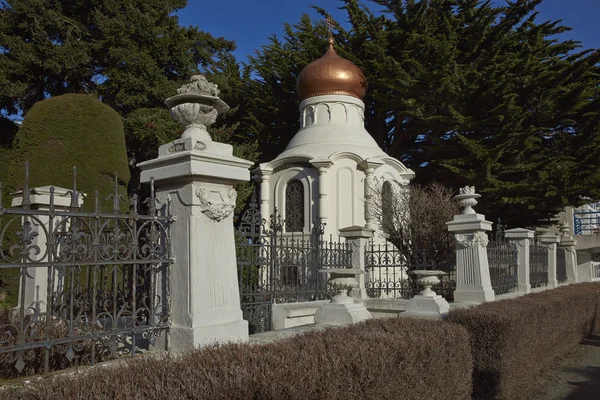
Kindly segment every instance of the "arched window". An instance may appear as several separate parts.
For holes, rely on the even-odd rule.
[[[290,180],[287,185],[285,195],[285,222],[286,232],[302,232],[304,227],[304,190],[302,182],[299,180]]]

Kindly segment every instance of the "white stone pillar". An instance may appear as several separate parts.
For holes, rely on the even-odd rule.
[[[454,292],[454,302],[481,303],[495,300],[495,295],[491,285],[487,252],[488,238],[486,232],[492,231],[492,222],[486,221],[484,215],[475,213],[472,207],[477,204],[476,199],[481,196],[476,194],[473,186],[460,189],[460,194],[455,197],[464,208],[461,214],[455,216],[453,220],[447,223],[448,231],[455,234],[456,244],[456,274],[457,286]]]
[[[26,312],[42,313],[46,312],[49,283],[49,272],[53,273],[50,267],[28,267],[25,286],[19,285],[18,310],[23,304]],[[43,211],[65,211],[70,209],[72,205],[72,190],[57,187],[46,186],[33,189],[29,195],[28,204],[29,209]],[[39,247],[39,252],[31,252],[29,256],[33,262],[48,262],[47,245],[50,226],[50,219],[48,215],[36,215],[35,218],[27,217],[27,221],[30,223],[32,239],[31,246]],[[14,208],[24,207],[23,189],[14,194],[11,205]],[[84,193],[78,193],[77,200],[78,208],[83,205]],[[61,277],[54,275],[53,288],[59,287]],[[60,220],[59,216],[53,219],[53,231]],[[25,216],[22,221],[25,222]]]
[[[510,240],[515,242],[518,252],[518,292],[522,294],[526,294],[531,292],[530,277],[529,251],[530,247],[530,240],[534,239],[535,232],[524,228],[516,228],[505,231],[505,237]]]
[[[319,212],[318,211],[319,219],[320,224],[326,224],[329,216],[328,214],[329,208],[327,199],[329,192],[329,181],[327,175],[329,168],[333,165],[333,161],[328,159],[326,160],[311,160],[310,163],[317,168],[319,173],[318,188],[319,204],[318,202]]]
[[[548,234],[549,235],[543,235],[540,237],[541,243],[548,247],[548,288],[555,288],[558,286],[557,273],[557,246],[561,239],[557,236]]]
[[[339,236],[346,239],[347,243],[351,246],[352,252],[352,262],[353,268],[365,272],[356,275],[356,279],[358,280],[358,287],[350,289],[350,297],[357,299],[367,299],[368,297],[366,289],[366,279],[365,258],[366,246],[373,236],[373,230],[358,226],[351,226],[339,230]]]
[[[214,122],[218,110],[226,110],[221,99],[215,100],[218,93],[215,86],[205,81],[200,83],[200,92],[192,86],[192,93],[183,93],[168,99],[166,103],[175,119],[187,128],[181,139],[160,147],[158,158],[139,164],[142,182],[147,182],[154,178],[156,187],[156,196],[159,202],[166,202],[170,197],[172,213],[177,219],[171,228],[171,232],[175,262],[171,267],[171,306],[172,326],[170,330],[170,342],[173,350],[178,351],[209,343],[248,340],[248,325],[242,316],[237,275],[236,250],[234,235],[233,216],[237,194],[233,186],[236,182],[249,181],[251,162],[232,156],[232,145],[213,142],[204,128]],[[207,93],[206,84],[211,85],[212,93]],[[190,129],[196,130],[191,134],[185,134]]]
[[[271,198],[270,178],[271,178],[273,171],[272,169],[262,165],[260,167],[253,171],[257,175],[254,177],[261,181],[260,182],[259,200],[261,217],[266,220],[266,225],[268,228],[270,221],[271,209],[270,204],[272,199]]]
[[[375,159],[367,159],[358,164],[365,174],[364,183],[364,202],[365,228],[373,230],[376,229],[375,217],[372,209],[373,205],[372,202],[374,186],[375,182],[374,175],[376,169],[385,164],[383,161]]]

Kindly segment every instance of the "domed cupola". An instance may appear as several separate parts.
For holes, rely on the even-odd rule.
[[[367,82],[362,70],[350,61],[338,56],[333,47],[333,38],[329,38],[329,47],[324,56],[308,65],[303,69],[297,81],[297,92],[301,101],[312,97],[324,95],[348,95],[363,100],[367,89]]]

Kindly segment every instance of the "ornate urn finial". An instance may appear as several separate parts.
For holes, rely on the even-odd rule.
[[[181,139],[190,138],[204,142],[212,140],[207,131],[208,127],[215,123],[217,116],[229,110],[229,106],[222,100],[218,97],[220,92],[216,84],[210,82],[202,75],[193,75],[189,83],[185,84],[177,90],[178,94],[167,99],[165,103],[170,110],[171,115],[174,120],[186,128]]]
[[[565,222],[560,222],[558,225],[561,238],[568,237],[569,235],[568,236],[570,229],[570,225]]]
[[[468,186],[459,189],[459,194],[455,196],[455,199],[458,200],[460,206],[463,207],[462,214],[475,214],[474,206],[478,203],[476,199],[480,198],[481,196],[475,192],[475,186]]]

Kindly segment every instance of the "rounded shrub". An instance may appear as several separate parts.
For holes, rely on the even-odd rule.
[[[77,190],[88,195],[82,208],[90,212],[94,207],[94,191],[99,190],[102,211],[112,211],[112,200],[105,201],[108,195],[114,192],[114,173],[118,174],[118,191],[126,199],[127,187],[130,178],[123,125],[121,117],[117,112],[91,95],[67,94],[44,100],[35,104],[27,114],[23,123],[16,135],[12,153],[8,181],[9,188],[13,190],[23,186],[26,160],[30,163],[29,172],[29,187],[52,186],[73,189],[73,166],[77,167]],[[121,203],[121,210],[127,210],[126,202]]]

